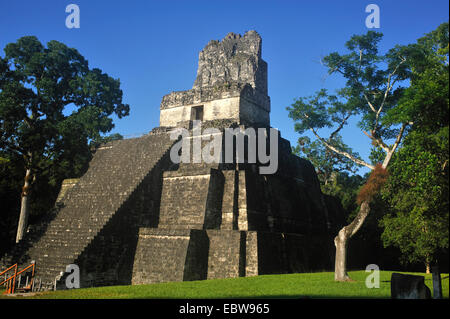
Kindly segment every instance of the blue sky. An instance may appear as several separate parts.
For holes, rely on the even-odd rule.
[[[333,90],[343,85],[342,79],[333,76],[327,78],[325,69],[319,62],[320,58],[334,51],[342,51],[345,43],[351,35],[365,33],[366,5],[373,3],[379,5],[381,26],[376,30],[385,34],[380,49],[386,50],[397,44],[408,44],[434,29],[443,22],[448,20],[448,0],[410,1],[381,1],[377,0],[361,1],[270,1],[266,0],[216,1],[102,1],[86,0],[22,1],[0,0],[0,48],[2,57],[5,45],[25,35],[35,35],[43,43],[53,40],[57,40],[77,49],[89,62],[91,68],[96,66],[115,78],[120,78],[124,95],[124,102],[131,105],[130,117],[115,121],[116,126],[112,133],[118,132],[127,137],[146,133],[159,124],[159,105],[163,96],[173,91],[190,89],[195,81],[199,52],[211,39],[220,40],[229,32],[244,34],[246,30],[256,30],[263,38],[263,59],[268,62],[269,94],[271,98],[271,125],[279,129],[283,137],[295,145],[298,137],[286,110],[296,97],[310,95],[322,88]],[[356,129],[348,128],[343,133],[344,140],[366,159],[370,149],[367,137]],[[65,7],[72,2],[80,7],[80,29],[68,29],[65,25],[66,16]]]

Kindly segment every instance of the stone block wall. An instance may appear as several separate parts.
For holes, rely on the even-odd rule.
[[[219,119],[232,119],[239,121],[240,100],[239,95],[234,97],[227,97],[210,101],[204,100],[197,101],[196,103],[189,104],[175,105],[161,109],[160,116],[160,126],[167,126],[178,127],[177,122],[193,120],[192,115],[192,108],[194,107],[203,106],[203,120],[207,121]]]
[[[199,280],[203,280],[207,278],[208,268],[208,260],[209,252],[211,251],[210,246],[210,239],[207,233],[203,230],[191,229],[190,234],[190,238],[188,247],[187,247],[185,263],[183,274],[183,280],[186,281]]]
[[[258,274],[272,274],[295,273],[330,270],[334,264],[334,259],[332,247],[333,246],[331,236],[311,235],[307,236],[297,234],[285,233],[257,232],[258,261]]]
[[[145,284],[170,281],[182,281],[240,277],[249,276],[330,270],[333,264],[333,254],[329,247],[332,242],[331,238],[320,236],[304,236],[296,234],[255,231],[219,230],[155,229],[145,228],[140,230],[133,270],[132,284]]]
[[[221,201],[222,205],[221,210],[221,218],[220,229],[227,230],[238,229],[237,223],[238,209],[238,172],[235,170],[222,170],[223,178],[223,196]]]
[[[209,248],[210,248],[208,256],[208,270],[207,279],[212,279],[245,276],[245,232],[224,230],[207,230],[207,234],[210,242]]]
[[[270,121],[270,114],[269,116],[270,108],[270,103],[265,103],[267,106],[267,108],[251,99],[245,98],[241,98],[239,108],[239,121],[242,123],[259,123],[263,125],[269,125]]]
[[[203,121],[208,121],[224,119],[231,120],[241,123],[260,123],[264,125],[269,125],[270,101],[269,96],[264,99],[260,97],[256,97],[247,91],[252,91],[251,88],[244,91],[233,93],[230,97],[226,96],[219,99],[209,100],[199,100],[185,101],[188,99],[179,99],[191,104],[179,104],[180,102],[168,102],[163,100],[164,107],[161,107],[160,116],[160,126],[178,127],[178,122],[193,120],[192,108],[201,106],[203,109]],[[189,94],[189,91],[173,92],[172,95],[181,94]]]
[[[224,186],[225,178],[221,170],[210,168],[210,178],[207,193],[204,221],[203,224],[203,229],[219,229],[222,223],[222,206],[224,194]]]
[[[160,214],[158,227],[165,228],[202,229],[204,224],[206,208],[207,204],[208,192],[211,177],[210,173],[194,175],[178,175],[171,172],[165,172],[163,180]]]
[[[169,281],[182,281],[184,277],[184,271],[191,230],[187,229],[174,229],[170,230],[147,228],[141,228],[139,232],[139,240],[136,249],[132,274],[133,274],[131,284],[139,284],[160,282]]]

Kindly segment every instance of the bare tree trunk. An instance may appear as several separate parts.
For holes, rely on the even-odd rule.
[[[347,273],[347,243],[348,239],[345,235],[345,228],[343,228],[334,239],[334,243],[336,247],[335,266],[335,281],[346,281],[350,279]]]
[[[370,211],[369,202],[365,200],[361,205],[358,213],[354,220],[348,225],[343,227],[335,238],[334,241],[336,247],[335,266],[335,281],[346,281],[351,280],[347,273],[347,252],[348,240],[357,232],[364,222]]]
[[[430,274],[431,273],[430,268],[430,263],[428,262],[426,262],[426,274]]]
[[[26,171],[23,188],[21,196],[21,207],[18,225],[16,239],[17,244],[23,237],[27,227],[29,212],[29,201],[31,186],[32,173],[31,168],[27,168]]]
[[[348,241],[360,228],[363,224],[370,211],[370,207],[369,204],[371,200],[369,196],[361,202],[360,209],[358,213],[352,222],[348,225],[343,227],[335,238],[334,241],[336,247],[335,266],[335,281],[346,281],[351,280],[347,273],[347,251]],[[392,151],[387,152],[386,158],[381,166],[382,171],[386,169],[391,159],[397,143]],[[381,187],[380,181],[373,186]],[[378,168],[371,172],[373,174]],[[369,180],[367,183],[371,182],[369,176]],[[399,142],[399,137],[397,139]]]

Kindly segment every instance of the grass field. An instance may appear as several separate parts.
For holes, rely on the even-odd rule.
[[[390,285],[391,271],[380,271],[380,288],[368,289],[365,285],[366,277],[370,274],[363,271],[352,271],[348,273],[354,281],[350,282],[334,282],[334,273],[328,272],[278,275],[267,275],[252,277],[222,279],[198,281],[162,283],[147,285],[123,286],[114,286],[93,288],[66,290],[39,293],[29,298],[38,299],[105,299],[128,298],[162,298],[166,299],[229,298],[300,298],[304,297],[317,298],[390,298]],[[441,274],[444,299],[449,297],[449,274]],[[409,273],[425,276],[425,282],[432,292],[432,276],[421,273]],[[1,298],[25,298],[23,297],[10,297],[2,296]]]

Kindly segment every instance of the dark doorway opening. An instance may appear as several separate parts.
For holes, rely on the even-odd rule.
[[[193,106],[191,110],[191,118],[192,120],[196,120],[203,121],[203,106]]]

